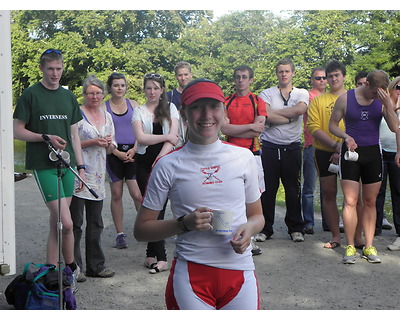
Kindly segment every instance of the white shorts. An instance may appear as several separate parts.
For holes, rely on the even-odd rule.
[[[175,259],[172,265],[166,289],[166,304],[168,310],[211,310],[215,309],[230,310],[260,310],[260,303],[259,290],[254,270],[247,271],[224,269],[217,268],[185,261],[180,259]]]

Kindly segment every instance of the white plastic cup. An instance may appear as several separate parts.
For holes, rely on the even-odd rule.
[[[339,165],[332,163],[331,162],[328,168],[328,171],[332,173],[338,174],[339,170]]]
[[[232,212],[228,210],[224,210],[216,209],[211,212],[212,218],[211,226],[212,226],[213,233],[217,235],[230,235],[232,232]]]
[[[353,151],[349,151],[351,150],[347,151],[346,152],[344,156],[344,159],[348,161],[357,161],[359,156],[357,152]]]

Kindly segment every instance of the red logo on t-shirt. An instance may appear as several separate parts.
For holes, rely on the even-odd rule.
[[[207,176],[208,177],[204,180],[203,185],[219,183],[222,183],[222,181],[214,175],[219,172],[220,168],[220,166],[212,166],[214,167],[201,168],[201,172]]]

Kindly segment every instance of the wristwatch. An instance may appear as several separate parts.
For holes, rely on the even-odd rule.
[[[178,218],[177,218],[176,222],[177,220],[180,229],[184,232],[187,232],[191,230],[189,229],[188,229],[183,220],[185,216],[184,214],[183,216],[182,216]]]
[[[82,169],[85,170],[86,170],[86,166],[84,165],[77,165],[77,169],[78,171]]]

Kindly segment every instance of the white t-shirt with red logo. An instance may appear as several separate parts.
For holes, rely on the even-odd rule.
[[[212,231],[190,231],[176,236],[176,242],[175,256],[181,259],[214,267],[237,270],[254,270],[254,265],[251,253],[251,246],[249,246],[244,254],[235,253],[230,243],[238,227],[247,222],[246,213],[246,203],[250,204],[258,200],[261,194],[258,184],[258,178],[257,167],[254,155],[247,149],[217,140],[214,144],[206,145],[198,145],[188,142],[182,147],[161,158],[152,170],[142,206],[152,210],[161,210],[167,199],[170,200],[172,212],[176,218],[189,213],[199,207],[207,207],[211,209],[221,209],[230,210],[233,214],[233,234],[228,236],[215,235]]]

